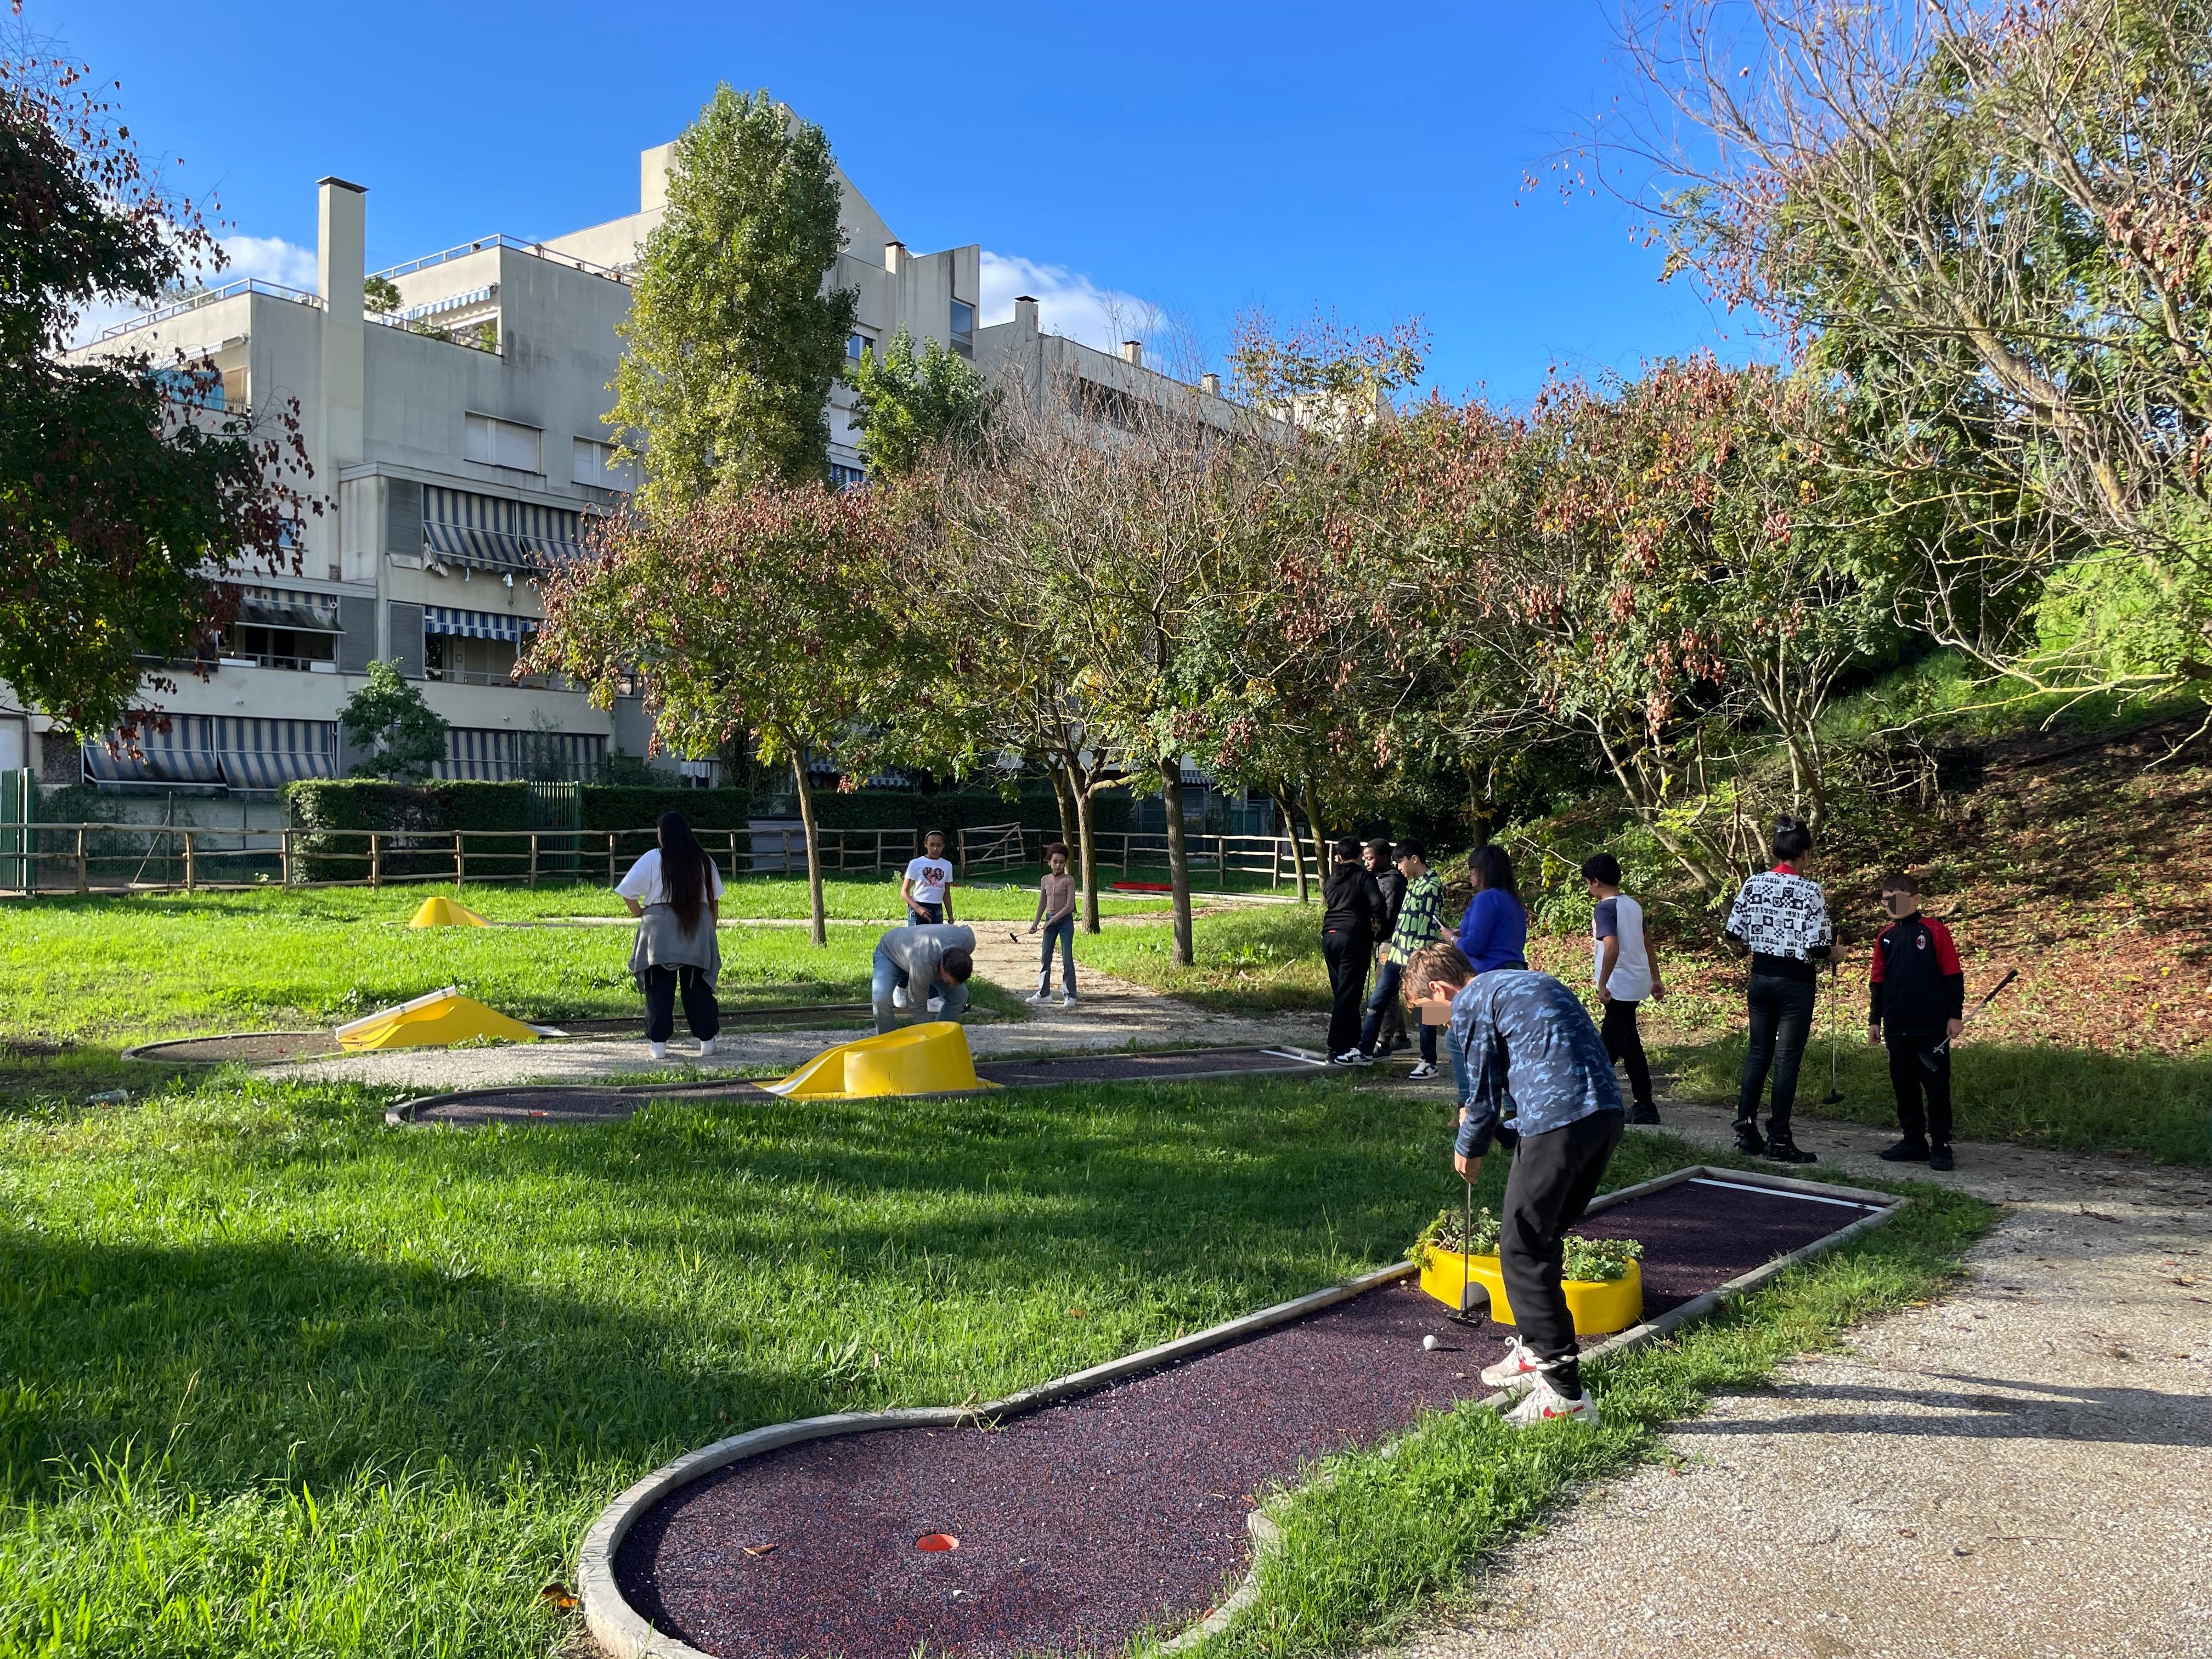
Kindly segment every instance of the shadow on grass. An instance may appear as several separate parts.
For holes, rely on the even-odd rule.
[[[2212,1055],[2182,1058],[2121,1054],[2045,1046],[1970,1042],[1958,1049],[1953,1071],[1957,1133],[1961,1139],[2020,1142],[2088,1152],[2145,1156],[2160,1162],[2212,1164]],[[1837,1048],[1841,1103],[1824,1106],[1830,1061],[1825,1042],[1808,1046],[1800,1078],[1796,1110],[1877,1125],[1895,1122],[1895,1109],[1885,1052],[1864,1045],[1863,1030]],[[1705,1045],[1670,1048],[1661,1055],[1679,1093],[1709,1103],[1734,1103],[1744,1053],[1740,1036]]]

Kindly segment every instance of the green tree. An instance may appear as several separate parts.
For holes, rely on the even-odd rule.
[[[877,574],[894,554],[872,493],[769,483],[742,495],[720,493],[684,512],[633,514],[611,525],[601,555],[555,572],[545,590],[546,619],[531,661],[538,671],[558,671],[586,685],[599,707],[641,679],[659,745],[686,757],[705,757],[749,738],[763,762],[790,767],[805,834],[815,944],[827,942],[821,857],[810,769],[825,761],[862,776],[881,761],[890,741],[925,745],[935,702],[929,679],[946,673],[908,635],[905,616]]]
[[[365,307],[370,312],[380,314],[388,314],[398,310],[402,303],[402,295],[396,283],[383,276],[372,275],[364,279],[363,295]]]
[[[174,680],[143,665],[191,658],[236,603],[215,577],[243,565],[270,574],[300,567],[291,527],[300,504],[284,481],[306,467],[293,409],[267,409],[262,426],[211,407],[218,381],[207,364],[180,360],[158,368],[141,354],[70,364],[58,356],[86,305],[98,297],[151,300],[195,266],[220,266],[222,256],[191,204],[170,199],[152,182],[109,107],[88,93],[82,69],[27,58],[0,61],[0,676],[27,702],[80,732],[136,732],[141,690],[174,690]]]
[[[419,691],[401,677],[396,661],[373,661],[368,667],[367,684],[349,696],[339,712],[339,720],[353,744],[369,752],[351,769],[354,775],[405,781],[422,779],[447,756],[447,722],[427,706]]]
[[[825,284],[843,240],[839,223],[840,190],[829,144],[820,127],[798,120],[764,91],[739,95],[725,84],[676,143],[665,216],[647,238],[633,278],[633,308],[620,331],[625,344],[608,423],[619,429],[625,454],[643,466],[641,504],[649,509],[683,506],[720,489],[740,493],[757,484],[824,482],[828,476],[827,401],[854,322],[857,294]]]
[[[860,447],[872,477],[903,477],[911,474],[925,456],[942,445],[958,457],[973,453],[996,402],[996,395],[969,362],[933,339],[918,356],[912,336],[902,325],[881,352],[871,345],[848,379],[857,398],[852,424],[861,434]]]

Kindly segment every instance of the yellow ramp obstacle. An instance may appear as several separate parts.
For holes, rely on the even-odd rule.
[[[451,986],[338,1027],[335,1034],[342,1050],[351,1052],[442,1045],[490,1037],[518,1042],[535,1042],[548,1034],[459,994],[457,987]]]
[[[873,1036],[830,1048],[781,1080],[764,1085],[769,1091],[795,1098],[837,1099],[973,1091],[993,1086],[979,1079],[963,1028],[957,1023],[939,1021],[916,1024],[892,1033]]]
[[[1487,1291],[1490,1317],[1502,1323],[1516,1323],[1505,1290],[1499,1259],[1496,1255],[1468,1256],[1431,1247],[1419,1273],[1420,1289],[1448,1305],[1468,1311],[1462,1303],[1462,1286]],[[1563,1289],[1577,1335],[1608,1334],[1627,1328],[1642,1319],[1643,1291],[1639,1263],[1630,1261],[1625,1278],[1611,1281],[1564,1280]]]
[[[454,901],[442,896],[433,896],[425,899],[415,913],[408,925],[411,929],[447,926],[487,927],[491,925],[484,917]]]

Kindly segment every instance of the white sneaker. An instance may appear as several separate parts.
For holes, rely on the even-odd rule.
[[[1059,1006],[1064,1009],[1073,1009],[1078,1006],[1078,998],[1071,994],[1063,995],[1060,1000]]]
[[[657,1060],[665,1060],[667,1055],[667,1044],[664,1042],[648,1042],[648,1048],[652,1058]]]
[[[1051,994],[1048,988],[1041,988],[1024,1000],[1028,1003],[1033,1005],[1042,1005],[1051,1001]]]
[[[1500,1360],[1480,1372],[1480,1380],[1486,1386],[1494,1389],[1522,1387],[1540,1377],[1547,1368],[1516,1334],[1510,1340],[1506,1355]]]
[[[1551,1421],[1571,1419],[1595,1427],[1601,1424],[1599,1408],[1586,1390],[1577,1398],[1569,1399],[1554,1389],[1548,1379],[1540,1379],[1519,1403],[1505,1413],[1504,1420],[1513,1427],[1524,1428]]]
[[[714,1056],[717,1050],[718,1043],[718,1037],[712,1037],[701,1040],[698,1053],[699,1058],[703,1059]]]
[[[1408,1073],[1408,1080],[1418,1081],[1428,1080],[1437,1074],[1437,1066],[1433,1063],[1420,1061],[1413,1065]]]
[[[1370,1057],[1358,1048],[1352,1048],[1333,1057],[1330,1063],[1340,1066],[1367,1066],[1373,1063]]]
[[[945,999],[938,997],[930,997],[926,1003],[926,1012],[932,1015],[940,1014],[945,1007]]]
[[[903,1010],[908,1006],[908,999],[906,988],[902,985],[895,985],[891,994],[891,1003],[895,1009]]]

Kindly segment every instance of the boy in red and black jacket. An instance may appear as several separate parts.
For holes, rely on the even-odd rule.
[[[1948,929],[1919,915],[1919,893],[1914,878],[1901,873],[1884,877],[1881,901],[1893,922],[1875,941],[1871,960],[1869,1043],[1887,1043],[1890,1072],[1903,1138],[1879,1156],[1890,1162],[1925,1162],[1935,1170],[1953,1169],[1949,1042],[1962,1030],[1965,989],[1963,970]]]

